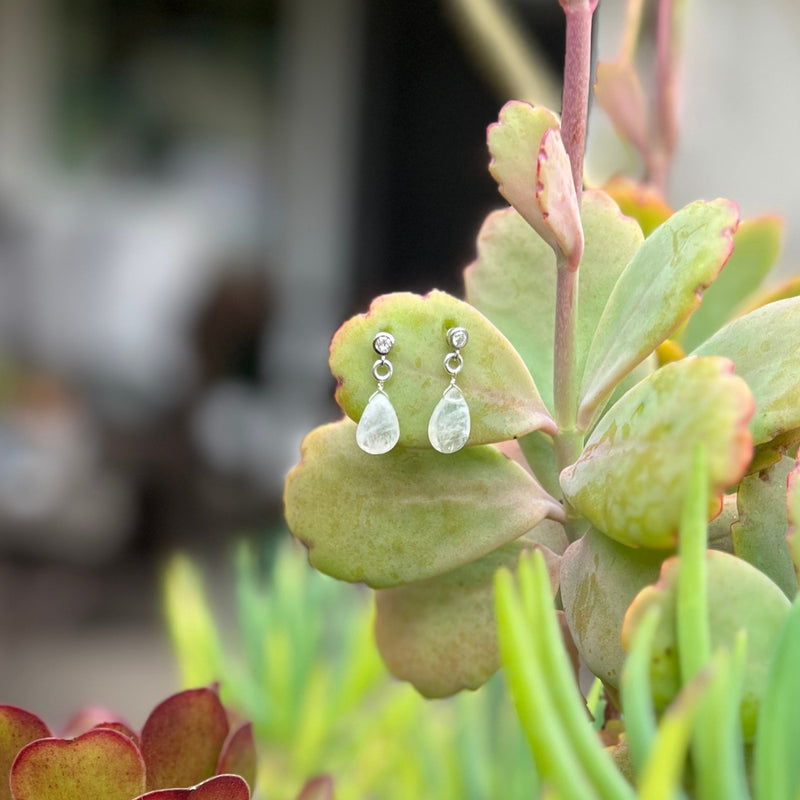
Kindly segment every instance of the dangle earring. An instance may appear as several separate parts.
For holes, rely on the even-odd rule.
[[[356,440],[359,447],[368,454],[377,455],[389,452],[396,444],[400,435],[398,418],[394,408],[384,390],[384,383],[392,377],[393,371],[392,364],[386,357],[394,345],[394,338],[389,332],[381,331],[374,337],[373,348],[379,357],[373,364],[372,373],[378,385],[368,402],[358,423],[356,434]]]
[[[433,412],[428,425],[428,436],[431,444],[439,453],[450,454],[463,448],[469,437],[471,425],[469,409],[461,390],[456,384],[456,377],[463,367],[463,358],[460,351],[468,342],[468,332],[462,327],[452,327],[447,331],[446,338],[452,350],[444,359],[444,368],[450,377],[450,383],[444,392]]]

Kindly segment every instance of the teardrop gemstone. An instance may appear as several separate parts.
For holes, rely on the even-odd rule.
[[[430,419],[428,429],[428,434],[431,445],[438,451],[445,454],[451,454],[463,448],[469,437],[471,424],[469,408],[460,389],[455,384],[447,388],[434,410]]]
[[[400,434],[398,417],[387,395],[380,389],[371,396],[359,421],[356,432],[356,440],[359,447],[368,454],[377,455],[389,452],[396,445]]]

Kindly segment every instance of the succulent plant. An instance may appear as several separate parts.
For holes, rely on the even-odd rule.
[[[0,772],[9,777],[0,783],[0,799],[5,800],[83,800],[94,797],[110,800],[248,800],[255,778],[256,756],[251,723],[231,723],[214,687],[185,690],[168,698],[152,711],[138,735],[113,715],[95,711],[81,715],[69,725],[71,738],[54,737],[44,722],[32,713],[10,705],[0,706]]]
[[[489,214],[478,236],[476,260],[465,270],[466,302],[441,292],[385,294],[339,328],[330,345],[330,365],[344,419],[311,431],[285,487],[286,519],[294,535],[307,545],[312,566],[341,580],[365,583],[376,591],[376,641],[389,670],[433,698],[480,686],[500,665],[493,612],[493,573],[500,567],[511,569],[532,549],[543,553],[552,597],[562,605],[569,638],[616,704],[628,647],[654,607],[661,615],[650,652],[651,687],[659,713],[680,693],[683,646],[674,631],[681,521],[689,494],[691,453],[700,445],[704,454],[702,523],[707,529],[704,564],[711,646],[733,648],[742,630],[752,643],[742,655],[739,719],[745,739],[754,738],[767,671],[798,588],[786,506],[787,481],[794,481],[796,444],[800,438],[800,300],[796,281],[772,297],[755,294],[779,249],[780,226],[771,216],[740,223],[737,205],[727,200],[697,201],[673,212],[657,189],[618,181],[604,189],[582,190],[582,138],[576,135],[568,70],[563,123],[548,110],[510,101],[489,130],[490,170],[510,207]],[[453,325],[470,332],[457,382],[470,408],[471,428],[465,449],[444,456],[429,442],[427,423],[446,385],[442,344]],[[369,455],[356,446],[356,425],[375,389],[370,342],[379,330],[395,337],[389,394],[400,425],[399,443],[385,455]],[[657,184],[674,143],[668,113],[649,157]],[[568,66],[571,17],[590,16],[596,3],[562,0],[568,16]]]

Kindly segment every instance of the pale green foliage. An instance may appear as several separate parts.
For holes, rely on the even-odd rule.
[[[434,704],[426,703],[409,685],[396,682],[386,672],[375,649],[372,631],[374,614],[369,593],[352,589],[309,568],[302,549],[283,538],[268,569],[261,568],[252,547],[241,545],[236,554],[236,617],[223,623],[211,617],[201,574],[185,558],[171,563],[164,576],[167,594],[181,592],[181,602],[167,606],[172,636],[182,674],[202,682],[221,681],[220,692],[226,703],[253,720],[260,758],[256,798],[290,800],[309,776],[325,772],[334,775],[336,800],[363,800],[368,797],[395,800],[431,796],[445,800],[483,800],[490,797],[529,800],[537,778],[516,718],[503,696],[501,684],[495,679],[479,691]]]

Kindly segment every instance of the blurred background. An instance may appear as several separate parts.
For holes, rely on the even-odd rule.
[[[178,686],[159,611],[159,564],[178,548],[213,566],[221,608],[229,595],[228,548],[237,537],[283,536],[280,489],[307,430],[336,416],[326,347],[337,326],[381,291],[444,289],[459,293],[461,272],[474,256],[474,239],[485,213],[502,204],[487,170],[485,130],[505,100],[515,96],[558,108],[564,16],[555,0],[433,0],[411,4],[371,0],[0,0],[0,701],[29,707],[58,727],[73,709],[90,702],[111,705],[139,725],[149,707]],[[682,136],[673,174],[674,204],[722,195],[738,200],[745,215],[777,211],[788,218],[783,270],[797,263],[796,135],[800,129],[800,97],[787,95],[788,76],[800,74],[800,14],[789,0],[735,4],[698,0],[689,13]],[[599,113],[592,117],[589,175],[599,179],[636,165]],[[624,9],[623,0],[601,0],[597,31],[599,58],[615,56]]]

